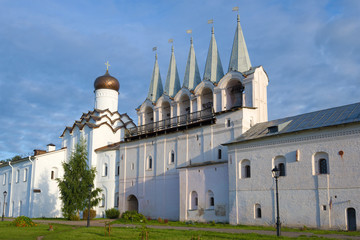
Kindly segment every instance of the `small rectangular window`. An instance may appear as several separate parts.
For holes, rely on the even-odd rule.
[[[231,127],[231,119],[229,118],[230,119],[226,119],[226,127]]]
[[[54,177],[54,171],[51,171],[51,178],[53,181]]]
[[[214,197],[211,197],[210,200],[210,206],[214,206]]]

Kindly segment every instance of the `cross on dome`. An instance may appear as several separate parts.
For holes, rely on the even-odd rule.
[[[104,64],[107,66],[106,70],[108,71],[109,66],[111,66],[108,61]]]

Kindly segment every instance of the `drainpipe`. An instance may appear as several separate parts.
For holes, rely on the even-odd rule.
[[[11,161],[9,161],[9,165],[12,169],[11,174],[11,179],[10,190],[9,203],[8,207],[9,205],[9,216],[8,214],[9,218],[11,216],[13,216],[12,210],[13,206],[12,201],[13,191],[13,187],[14,183],[13,181],[14,169],[12,165],[11,166]]]
[[[33,217],[31,213],[32,213],[33,203],[33,186],[34,182],[35,166],[35,161],[33,161],[37,159],[34,158],[34,160],[31,159],[31,156],[28,157],[28,158],[31,163],[31,174],[29,184],[30,184],[29,191],[28,211],[28,217]]]

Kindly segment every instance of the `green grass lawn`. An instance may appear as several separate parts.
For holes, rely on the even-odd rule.
[[[112,224],[127,224],[148,225],[160,225],[188,227],[207,228],[221,228],[242,229],[253,230],[276,231],[276,226],[262,226],[240,225],[233,225],[222,223],[210,223],[190,222],[168,221],[168,223],[161,223],[157,220],[149,220],[145,223],[134,223],[130,221],[126,221],[123,219],[118,219],[114,221],[113,220]],[[336,234],[352,236],[360,236],[360,232],[358,231],[353,232],[343,231],[328,230],[310,229],[305,227],[301,228],[294,228],[282,227],[280,231],[295,232],[310,232],[316,234]]]
[[[19,239],[24,240],[31,239],[33,240],[40,236],[43,236],[43,240],[51,239],[52,240],[75,240],[108,239],[141,239],[140,234],[146,230],[148,233],[149,239],[176,239],[180,240],[200,239],[202,240],[207,239],[242,239],[246,240],[255,239],[278,239],[276,236],[272,236],[253,234],[236,234],[212,232],[201,231],[185,230],[166,230],[135,228],[121,228],[113,227],[111,233],[111,237],[105,236],[104,228],[100,227],[93,227],[89,228],[83,227],[76,227],[67,225],[57,224],[53,224],[54,231],[49,231],[49,225],[45,224],[40,224],[34,227],[26,227],[24,228],[12,226],[9,222],[0,222],[0,239]],[[301,237],[297,239],[309,239],[305,237]],[[280,239],[292,239],[290,238],[282,237]]]

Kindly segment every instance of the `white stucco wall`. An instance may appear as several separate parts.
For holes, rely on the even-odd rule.
[[[346,229],[347,223],[346,209],[350,207],[355,208],[357,215],[357,224],[359,229],[360,203],[358,199],[360,195],[360,188],[358,180],[360,151],[360,128],[358,125],[329,128],[282,136],[247,142],[249,143],[229,145],[229,158],[233,159],[229,163],[229,184],[230,224],[275,225],[275,184],[271,174],[274,157],[281,156],[286,159],[286,176],[279,178],[279,197],[281,222],[285,226],[304,226],[322,228]],[[320,174],[312,169],[318,166],[313,164],[316,153],[327,153],[329,174]],[[251,178],[241,179],[239,174],[241,163],[245,158],[251,162]],[[254,218],[254,207],[257,203],[261,205],[262,215],[261,219]],[[332,198],[332,208],[328,205]],[[340,150],[344,152],[343,156],[339,155]]]

